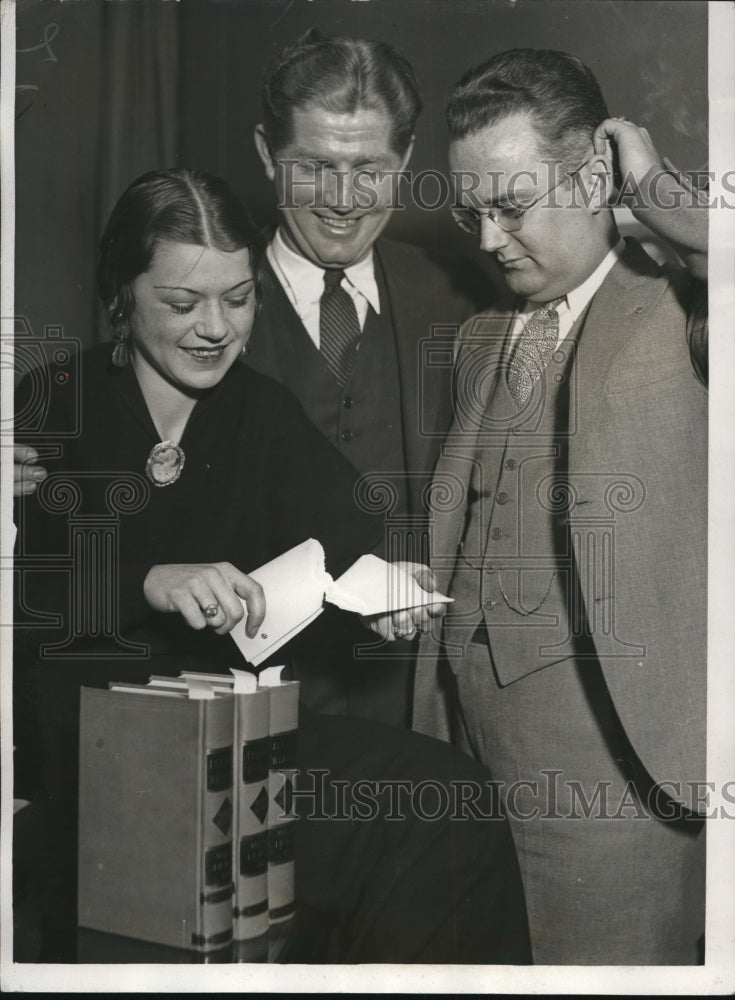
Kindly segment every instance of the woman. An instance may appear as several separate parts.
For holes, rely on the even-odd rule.
[[[48,571],[31,571],[19,597],[25,613],[62,615],[61,631],[32,628],[17,631],[16,684],[20,701],[36,713],[37,733],[16,724],[17,756],[41,765],[46,793],[58,805],[51,876],[60,880],[52,951],[41,958],[68,958],[73,869],[79,685],[106,685],[109,680],[145,681],[150,674],[177,674],[182,668],[227,670],[239,658],[226,635],[248,607],[248,632],[257,630],[266,608],[262,591],[246,572],[311,536],[323,542],[329,571],[336,574],[381,540],[382,526],[353,503],[354,471],[318,433],[285,390],[236,362],[246,346],[257,303],[257,260],[263,243],[249,216],[222,180],[180,168],[149,173],[134,182],[114,208],[101,242],[99,286],[116,339],[82,354],[80,395],[55,395],[45,426],[64,440],[62,459],[46,462],[49,476],[36,493],[21,497],[17,518],[22,556],[47,560]],[[442,953],[434,938],[455,920],[487,930],[486,908],[502,916],[504,929],[488,943],[469,930],[466,961],[525,960],[525,917],[507,824],[484,826],[480,840],[465,825],[429,827],[418,823],[364,825],[357,839],[351,823],[301,824],[297,861],[297,897],[322,911],[347,915],[355,933],[346,935],[342,954],[361,961],[417,960]],[[300,765],[356,778],[399,772],[396,778],[441,780],[458,761],[450,747],[397,730],[338,718],[316,720],[305,712],[300,727]],[[71,534],[83,549],[92,527],[116,543],[94,544],[69,572],[54,569],[53,557],[68,558]],[[411,907],[419,900],[410,946],[397,946],[394,923],[405,924],[400,902],[402,892]],[[425,610],[373,622],[380,632],[429,624]],[[485,772],[468,760],[468,773],[480,784]],[[454,855],[458,838],[470,838],[458,864]],[[32,384],[18,393],[21,414]],[[431,904],[415,887],[431,884]],[[446,905],[459,886],[456,911]],[[448,896],[433,890],[446,880]],[[393,892],[399,874],[405,889]],[[432,876],[422,867],[431,856]]]

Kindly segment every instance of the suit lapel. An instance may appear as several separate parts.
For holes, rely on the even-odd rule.
[[[576,413],[577,428],[570,427],[568,471],[573,482],[578,473],[608,476],[626,472],[626,468],[612,468],[605,464],[605,456],[591,452],[590,440],[603,425],[613,371],[622,369],[620,355],[633,344],[667,287],[667,280],[661,277],[657,266],[645,253],[636,241],[628,241],[624,254],[612,270],[591,302],[578,342],[578,353],[574,369],[570,415]],[[588,531],[572,529],[572,543],[581,583],[587,580],[587,587],[592,582],[584,568],[588,563]],[[569,519],[573,529],[581,517],[582,525],[589,515],[586,507],[572,508]],[[595,593],[583,593],[582,598],[592,615],[591,603],[595,600]],[[585,475],[584,480],[594,484],[595,476]],[[603,669],[613,660],[602,658]]]
[[[569,452],[569,468],[571,473],[582,467],[590,434],[599,424],[599,412],[605,401],[610,371],[616,359],[636,335],[663,292],[664,282],[652,282],[651,278],[659,275],[657,266],[634,240],[629,240],[620,260],[612,269],[591,302],[578,341],[576,362],[574,367],[570,413],[576,414],[577,426],[570,435]]]
[[[388,301],[381,304],[381,309],[387,309],[391,318],[398,368],[404,452],[408,469],[425,469],[429,464],[428,455],[434,443],[430,437],[412,431],[419,419],[420,408],[419,391],[419,373],[420,365],[419,344],[421,337],[429,335],[430,329],[425,330],[420,322],[409,321],[408,310],[422,296],[422,290],[416,287],[416,276],[406,272],[399,255],[392,253],[390,245],[379,241],[374,248],[376,268],[380,268]],[[417,509],[417,492],[423,489],[424,484],[413,483],[410,476],[407,484],[411,509]]]
[[[313,372],[314,377],[323,377],[328,371],[326,363],[310,337],[266,257],[262,267],[262,305],[257,315],[251,338],[251,350],[248,361],[251,367],[270,375],[286,386],[300,399],[303,394],[305,366]]]
[[[281,324],[273,322],[273,308],[283,290],[268,260],[264,254],[260,270],[261,292],[262,300],[255,319],[249,345],[249,353],[259,371],[264,366],[278,381],[283,382],[282,359],[290,352],[284,351],[284,335],[281,329]]]
[[[431,535],[431,566],[437,577],[438,589],[445,594],[451,579],[463,526],[472,467],[471,461],[472,451],[469,447],[449,446],[445,445],[434,472],[432,491],[433,520]]]
[[[453,393],[454,419],[436,467],[434,479],[434,521],[432,541],[432,568],[436,571],[440,591],[449,586],[463,527],[474,459],[481,444],[497,445],[499,457],[506,442],[509,425],[508,419],[517,413],[517,407],[508,391],[503,360],[509,320],[513,313],[513,304],[508,302],[478,315],[464,328],[462,341],[456,360]]]

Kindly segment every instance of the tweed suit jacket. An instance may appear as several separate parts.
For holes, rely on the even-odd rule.
[[[686,782],[704,779],[706,686],[707,396],[703,373],[706,369],[706,324],[697,311],[703,288],[680,269],[661,269],[632,240],[595,295],[584,318],[572,371],[576,396],[574,433],[569,434],[568,478],[577,498],[567,513],[579,576],[584,576],[586,524],[614,520],[614,572],[612,587],[604,596],[619,644],[598,629],[595,643],[607,685],[628,738],[654,780],[674,783],[665,789],[675,798],[686,798]],[[450,739],[451,723],[439,639],[435,634],[422,639],[416,675],[413,724],[418,731]],[[448,503],[433,513],[432,560],[440,590],[447,593],[464,517],[465,503]],[[468,489],[470,463],[459,458],[451,443],[461,414],[457,414],[435,473],[436,496]],[[508,310],[500,303],[463,327],[458,366],[469,351],[483,352],[476,333],[507,325]],[[583,591],[588,620],[599,612],[600,593],[591,586]],[[517,683],[537,665],[518,663],[506,682]]]

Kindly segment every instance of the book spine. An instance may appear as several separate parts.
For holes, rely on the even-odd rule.
[[[295,911],[295,819],[293,788],[294,775],[287,772],[296,768],[299,683],[294,681],[287,681],[270,688],[270,750],[269,773],[268,875],[269,920],[272,925],[291,919]]]
[[[232,695],[225,695],[220,697],[200,700],[198,704],[201,708],[200,722],[201,756],[202,763],[200,803],[201,858],[199,904],[199,925],[191,940],[192,947],[199,951],[206,952],[228,945],[233,936],[232,915],[233,876],[232,869],[233,804],[233,729],[234,709]]]
[[[233,869],[235,877],[235,893],[233,917],[233,934],[235,941],[252,940],[268,931],[268,814],[269,794],[268,783],[269,761],[270,693],[268,688],[235,695],[235,796],[236,808],[233,841]]]

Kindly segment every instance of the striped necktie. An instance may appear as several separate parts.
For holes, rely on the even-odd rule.
[[[324,289],[320,302],[320,350],[324,357],[339,386],[343,388],[349,378],[361,333],[355,304],[350,294],[340,286],[345,272],[340,269],[327,269],[324,274]]]
[[[507,369],[507,383],[511,396],[519,407],[524,406],[528,400],[535,384],[540,380],[545,368],[556,349],[559,332],[559,318],[556,307],[565,300],[563,296],[544,304],[530,316],[517,341]]]

